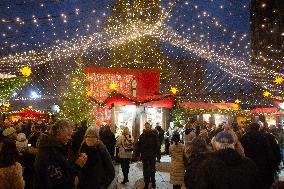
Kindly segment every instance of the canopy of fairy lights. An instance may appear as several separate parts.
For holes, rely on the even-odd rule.
[[[270,52],[277,53],[276,57],[262,52],[252,57],[251,48],[250,19],[253,14],[250,0],[240,0],[236,1],[220,0],[109,0],[81,1],[37,1],[28,0],[4,3],[0,2],[0,73],[14,74],[20,69],[27,66],[31,68],[33,73],[27,87],[18,90],[26,91],[26,88],[40,88],[42,99],[60,98],[62,91],[68,81],[66,77],[76,69],[75,61],[80,57],[86,66],[94,66],[127,67],[131,64],[138,68],[145,68],[143,56],[143,43],[151,45],[147,52],[150,59],[155,57],[156,65],[148,65],[148,68],[161,69],[162,79],[167,79],[162,88],[163,92],[170,93],[171,87],[175,86],[183,97],[192,100],[215,101],[213,93],[238,93],[241,97],[247,93],[254,93],[256,88],[261,91],[260,96],[264,93],[279,95],[283,89],[281,85],[284,76],[282,65],[284,57],[283,50],[274,48],[273,44],[268,45]],[[280,41],[284,42],[284,32],[268,31],[273,35],[278,35]],[[18,95],[12,100],[30,100],[24,95]],[[260,8],[266,9],[268,5],[259,1]],[[265,18],[263,23],[259,23],[264,30],[267,26]],[[263,103],[253,97],[254,103]],[[134,58],[128,57],[131,53],[138,56]],[[273,13],[277,14],[278,9],[273,9]],[[274,67],[265,66],[273,63]],[[159,46],[154,50],[150,48],[155,46]],[[200,99],[201,93],[206,94]],[[198,75],[193,78],[189,75]]]

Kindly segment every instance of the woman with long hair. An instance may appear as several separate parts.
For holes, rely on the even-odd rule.
[[[20,163],[17,162],[18,154],[19,156],[18,151],[15,142],[9,139],[5,139],[0,141],[0,189],[6,189],[10,188],[17,189],[24,189],[25,184],[22,173],[23,173],[23,169]]]

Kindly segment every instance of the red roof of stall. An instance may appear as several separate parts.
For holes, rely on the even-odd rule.
[[[25,109],[25,110],[14,112],[16,113],[12,112],[12,114],[25,114],[40,115],[46,115],[46,114],[41,112],[34,109]]]
[[[99,102],[95,99],[92,99],[101,105],[108,106],[106,107],[110,107],[113,105],[140,105],[147,106],[158,107],[171,108],[174,104],[174,97],[171,95],[167,94],[155,95],[147,96],[143,96],[137,97],[129,96],[119,93],[111,93],[103,102]]]
[[[181,101],[180,106],[184,108],[199,109],[232,109],[233,111],[234,107],[234,103],[213,103],[197,102],[182,102]]]

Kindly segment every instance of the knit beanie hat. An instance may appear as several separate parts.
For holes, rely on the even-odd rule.
[[[28,140],[26,139],[26,135],[23,133],[19,133],[17,136],[17,138],[16,145],[19,151],[21,151],[28,146]]]
[[[213,147],[214,147],[215,150],[225,149],[226,148],[230,148],[234,149],[235,147],[234,148],[234,143],[232,135],[227,132],[223,131],[221,132],[220,132],[214,137],[213,138],[211,142]]]
[[[16,130],[12,127],[8,127],[10,128],[6,128],[2,133],[3,137],[4,135],[5,137],[10,135],[16,132]]]
[[[85,133],[85,138],[87,135],[91,135],[97,137],[95,138],[99,138],[99,131],[96,127],[92,126],[88,127]]]
[[[232,144],[233,143],[233,139],[232,135],[227,132],[223,131],[221,132],[219,132],[216,136],[216,141],[222,143]]]

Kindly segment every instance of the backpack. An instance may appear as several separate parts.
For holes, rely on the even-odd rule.
[[[125,138],[122,144],[122,148],[123,147],[125,151],[133,151],[134,147],[134,142],[133,144],[132,140],[128,139],[125,134],[124,136]],[[130,137],[128,138],[131,138],[131,135],[129,135]]]

